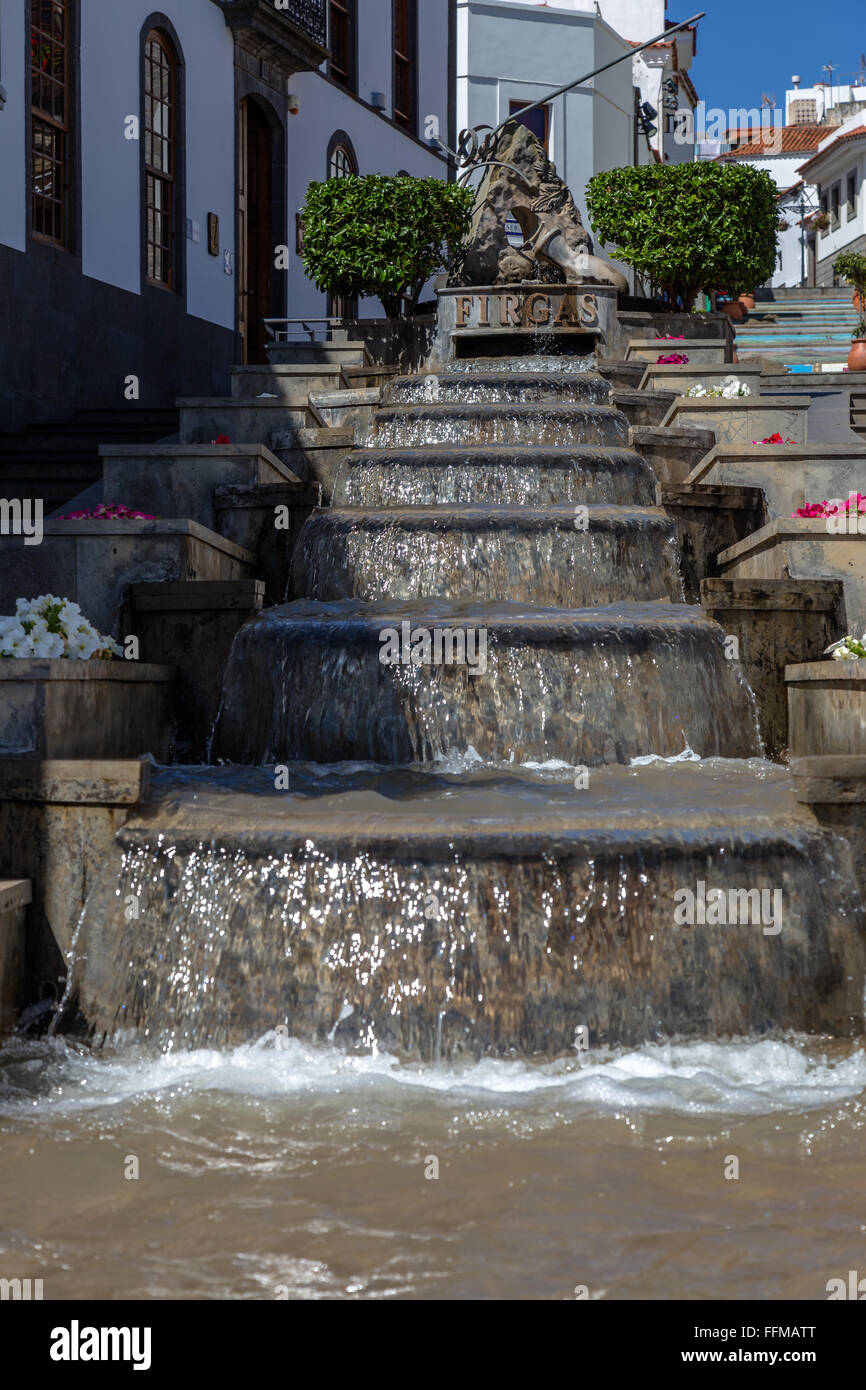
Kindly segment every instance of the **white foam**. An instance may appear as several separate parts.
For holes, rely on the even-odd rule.
[[[564,1118],[578,1112],[651,1111],[691,1115],[762,1114],[824,1107],[866,1093],[866,1053],[861,1048],[834,1059],[817,1050],[814,1040],[701,1042],[645,1046],[631,1050],[539,1065],[513,1060],[488,1059],[459,1068],[401,1064],[395,1057],[381,1053],[351,1056],[333,1047],[307,1045],[271,1035],[226,1051],[204,1049],[153,1058],[130,1046],[107,1058],[54,1039],[38,1043],[13,1043],[0,1050],[0,1062],[8,1080],[0,1090],[0,1108],[73,1111],[110,1108],[137,1098],[221,1093],[255,1099],[376,1093],[399,1104],[400,1094],[443,1098],[453,1105],[488,1103],[547,1107],[552,1102]]]

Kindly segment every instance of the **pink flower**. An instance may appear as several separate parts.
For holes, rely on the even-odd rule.
[[[156,516],[129,509],[123,504],[100,503],[93,510],[78,511],[58,518],[64,520],[90,519],[95,520],[134,520],[138,519],[155,520]]]

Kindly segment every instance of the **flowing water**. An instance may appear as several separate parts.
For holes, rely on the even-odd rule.
[[[237,1046],[149,1057],[128,1046],[100,1059],[62,1040],[11,1043],[1,1054],[3,1135],[0,1156],[0,1274],[43,1278],[46,1299],[572,1299],[581,1285],[592,1299],[824,1299],[827,1280],[863,1268],[866,1239],[866,1056],[859,1046],[806,1038],[651,1045],[602,1057],[536,1065],[492,1059],[463,1067],[403,1065],[384,1053],[349,1056],[328,1045],[310,1047],[270,1036]],[[725,1179],[731,1156],[739,1158],[739,1180]],[[131,1155],[138,1159],[139,1179],[126,1179]]]
[[[827,1281],[864,1266],[866,1058],[863,1048],[863,911],[850,849],[796,801],[788,771],[763,760],[753,698],[717,627],[683,602],[674,528],[654,503],[653,478],[591,360],[464,361],[440,376],[393,379],[364,443],[345,459],[331,511],[312,517],[296,550],[295,603],[267,610],[236,637],[213,741],[219,767],[154,769],[151,797],[129,817],[95,884],[75,937],[65,998],[47,1038],[15,1037],[0,1050],[0,1277],[43,1278],[46,1298],[422,1298],[667,1299],[824,1298]],[[710,885],[724,904],[751,902],[753,915],[677,918],[676,904]],[[62,1036],[77,1006],[89,1031]]]

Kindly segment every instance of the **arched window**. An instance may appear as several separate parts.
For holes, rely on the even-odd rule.
[[[345,177],[357,173],[351,151],[343,144],[339,144],[334,147],[329,159],[328,177],[333,178]]]
[[[341,130],[336,132],[332,137],[328,147],[327,164],[328,178],[340,178],[358,174],[358,166],[351,140],[347,133]],[[327,311],[329,317],[344,319],[356,319],[358,312],[358,303],[355,297],[329,295]]]
[[[31,103],[31,224],[33,233],[67,249],[71,244],[71,214],[70,205],[72,118],[72,73],[71,69],[72,29],[71,0],[32,0],[30,25]]]
[[[152,30],[146,36],[144,50],[144,102],[143,133],[145,232],[145,275],[148,282],[172,289],[178,286],[178,101],[178,62],[172,43],[162,31]]]

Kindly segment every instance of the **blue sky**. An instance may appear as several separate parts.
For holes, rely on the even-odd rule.
[[[823,64],[832,63],[843,73],[859,71],[861,55],[866,55],[866,0],[685,0],[668,0],[668,18],[676,23],[705,8],[707,16],[698,25],[698,55],[690,71],[700,96],[709,107],[732,108],[759,106],[762,93],[776,94],[778,107],[784,111],[784,94],[794,73],[801,75],[803,86],[810,86],[827,76],[821,70]]]

